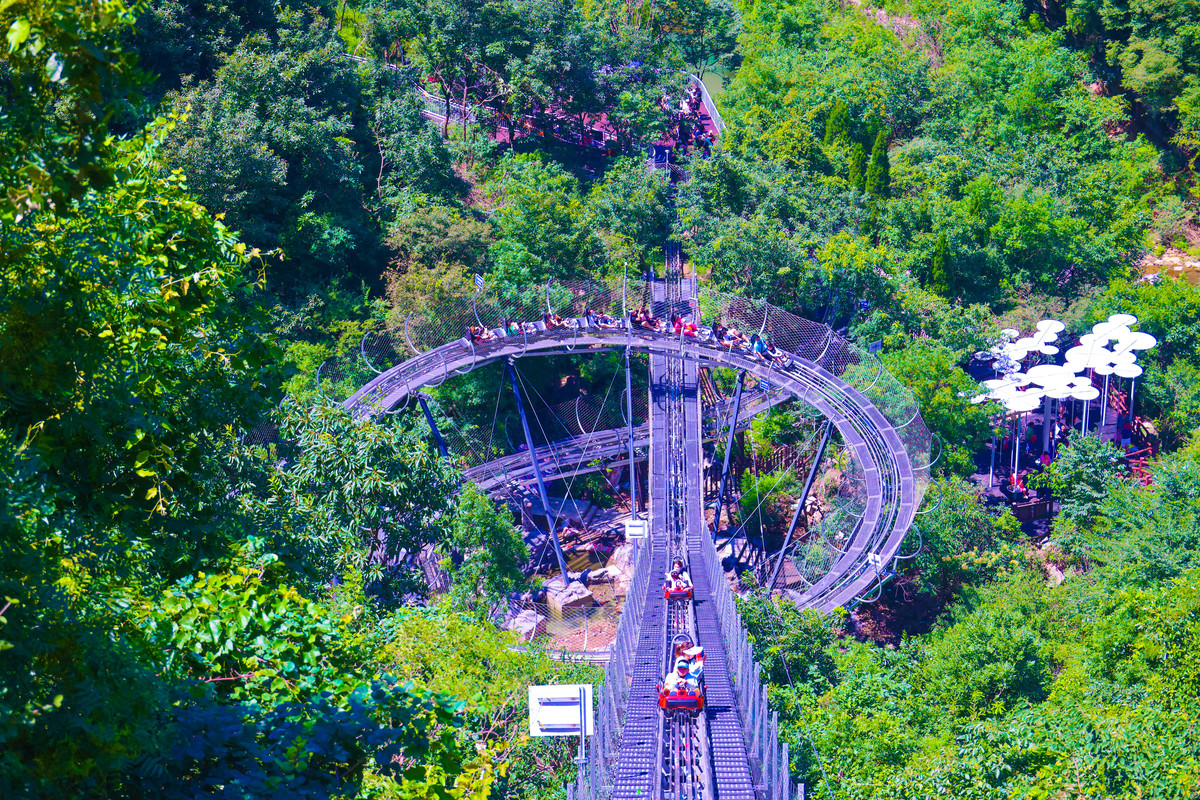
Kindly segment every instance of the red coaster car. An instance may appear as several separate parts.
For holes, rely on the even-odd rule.
[[[698,711],[703,709],[705,705],[705,699],[702,691],[696,690],[677,689],[673,691],[663,691],[660,686],[658,706],[667,711]]]
[[[685,587],[672,587],[668,585],[664,587],[664,598],[670,600],[691,600],[693,596],[692,588],[690,585]]]

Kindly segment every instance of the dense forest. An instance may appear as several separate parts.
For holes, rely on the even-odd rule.
[[[862,344],[879,342],[884,365],[912,390],[944,448],[919,553],[872,605],[824,618],[748,585],[740,604],[791,746],[793,776],[820,797],[1192,797],[1200,795],[1200,492],[1200,0],[503,0],[83,0],[0,0],[0,519],[0,797],[555,798],[572,775],[572,746],[524,736],[528,683],[601,681],[595,668],[562,664],[490,623],[489,608],[526,584],[521,531],[431,447],[423,421],[402,416],[354,421],[318,389],[317,366],[356,349],[366,332],[394,330],[408,309],[470,294],[474,272],[501,287],[661,270],[670,229],[700,280],[831,323]],[[1052,314],[1076,335],[1113,312],[1133,313],[1160,344],[1144,357],[1137,402],[1157,445],[1151,482],[1134,480],[1114,446],[1076,435],[1043,477],[1062,502],[1049,539],[1033,544],[1012,515],[980,503],[976,472],[996,418],[962,365],[999,335]],[[708,157],[694,154],[675,196],[663,173],[647,173],[643,154],[671,125],[659,99],[682,94],[688,72],[708,79],[728,128]],[[452,590],[426,603],[419,572],[382,568],[374,530],[397,552],[436,546]],[[482,420],[494,413],[496,373],[473,374],[433,392],[440,412]],[[515,119],[582,132],[601,115],[613,131],[606,155],[516,131]],[[422,112],[455,104],[491,108],[490,122],[429,121]],[[617,364],[570,364],[587,386],[606,385]],[[755,429],[765,446],[788,435],[778,415]],[[282,442],[265,448],[246,433],[268,423]]]

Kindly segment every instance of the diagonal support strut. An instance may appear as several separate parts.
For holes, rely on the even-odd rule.
[[[729,471],[733,443],[735,435],[746,374],[744,370],[739,372],[734,399],[734,404],[729,421],[729,434],[727,438],[717,500],[717,507],[712,528],[714,536],[719,532],[720,517],[725,505],[726,488]]]
[[[570,581],[563,551],[557,533],[554,516],[552,512],[533,441],[514,366],[514,358],[508,357],[506,366],[519,414],[539,493],[546,516],[557,561],[563,578],[564,588],[569,585]]]
[[[435,439],[436,444],[441,457],[445,459],[449,457],[448,449],[445,441],[432,415],[427,402],[427,395],[422,392],[417,392],[417,398],[428,424]]]
[[[824,426],[823,436],[816,452],[805,483],[798,499],[797,507],[778,555],[777,562],[767,585],[767,591],[770,592],[773,588],[784,563],[786,553],[818,471],[833,430],[833,422],[827,419]]]

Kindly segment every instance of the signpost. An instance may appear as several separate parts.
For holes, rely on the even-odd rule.
[[[644,520],[630,520],[625,523],[625,535],[626,541],[642,541],[648,539],[648,523]]]
[[[593,687],[589,684],[529,686],[529,734],[536,737],[557,736],[579,736],[579,752],[575,763],[583,764],[585,759],[585,736],[593,733]]]

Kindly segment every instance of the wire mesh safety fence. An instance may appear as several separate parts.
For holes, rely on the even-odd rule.
[[[356,360],[349,355],[323,365],[321,380],[328,393],[343,396],[365,375],[385,374],[349,403],[361,409],[376,405],[391,412],[404,407],[418,387],[434,387],[503,353],[519,357],[550,336],[556,340],[561,354],[587,354],[653,339],[678,338],[680,347],[729,364],[748,356],[746,338],[757,334],[779,351],[774,357],[753,357],[762,383],[771,392],[803,380],[800,399],[840,410],[839,430],[848,425],[859,432],[858,441],[845,444],[836,493],[840,509],[824,515],[820,535],[802,538],[788,558],[777,588],[793,590],[798,597],[836,593],[885,576],[892,564],[868,557],[883,550],[897,553],[907,520],[900,506],[919,503],[929,483],[931,439],[911,393],[885,371],[877,356],[840,337],[825,325],[801,318],[768,303],[702,286],[697,300],[654,304],[646,280],[556,281],[525,287],[497,286],[484,282],[481,288],[429,298],[386,329],[364,337]],[[591,446],[577,439],[591,426],[621,425],[620,403],[610,401],[594,408],[558,408],[548,414],[540,436],[549,444],[560,433],[575,447]],[[452,449],[470,465],[486,464],[517,451],[518,439],[501,418],[482,440],[482,430],[448,434],[459,446]],[[657,332],[630,323],[627,314],[640,308],[667,324],[676,315],[692,320],[701,328],[696,336],[671,336],[669,323]],[[566,460],[578,465],[588,460],[586,450],[576,450]],[[821,583],[830,564],[841,564],[837,578]],[[864,502],[871,506],[871,514],[853,513]],[[471,329],[491,331],[483,337],[471,335]],[[906,458],[903,465],[894,456],[902,449]],[[607,335],[612,345],[599,343]]]
[[[748,756],[760,780],[759,788],[766,800],[789,800],[791,789],[788,743],[779,741],[778,713],[769,710],[767,687],[761,683],[762,670],[753,657],[753,652],[714,544],[709,538],[701,549],[701,566],[707,573],[727,658],[727,667],[738,703]]]
[[[432,386],[502,356],[519,357],[529,352],[584,353],[629,346],[661,350],[677,347],[679,354],[753,371],[768,391],[779,386],[830,416],[844,439],[837,456],[837,479],[825,487],[826,501],[817,528],[791,555],[780,588],[795,588],[800,597],[840,603],[864,593],[886,573],[929,482],[931,440],[912,395],[884,370],[877,356],[838,336],[826,326],[803,319],[766,303],[702,287],[697,301],[653,304],[649,284],[642,281],[556,282],[518,289],[483,286],[479,291],[423,305],[387,331],[364,339],[360,354],[380,376],[346,401],[358,413],[395,412],[419,387]],[[753,656],[711,541],[703,560],[711,582],[750,757],[760,775],[763,794],[783,800],[790,795],[786,748],[778,742],[778,718],[770,713]],[[576,797],[599,800],[610,786],[629,683],[629,670],[645,583],[630,588],[629,602],[617,625],[604,686],[598,704],[597,728],[572,791]],[[681,314],[701,327],[694,337],[632,326],[626,313],[640,307],[664,321]],[[756,333],[778,350],[757,356],[748,349],[746,337]],[[354,369],[332,366],[325,377],[331,387]],[[638,559],[645,564],[648,547],[642,547]]]
[[[568,785],[568,797],[577,800],[604,800],[610,796],[620,745],[634,662],[649,585],[652,544],[645,540],[638,544],[633,574],[611,647],[603,684],[597,693],[594,733],[587,741],[587,748],[580,765],[576,783]]]

